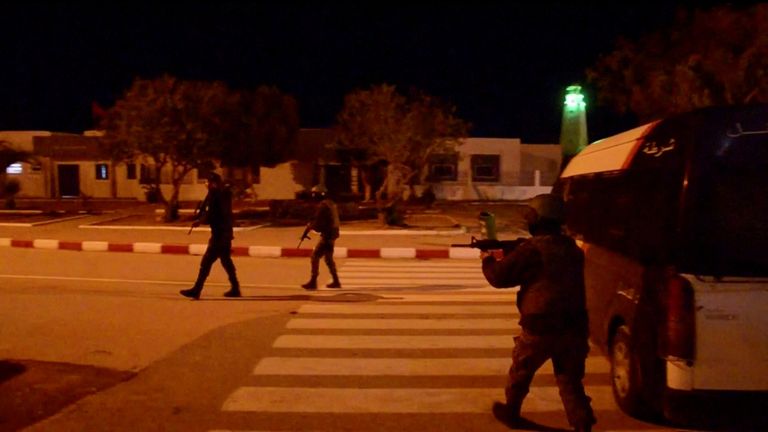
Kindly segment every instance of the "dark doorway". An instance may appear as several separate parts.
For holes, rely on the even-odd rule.
[[[325,184],[330,194],[336,196],[350,192],[351,176],[350,168],[348,165],[334,164],[327,164],[325,167]]]
[[[60,197],[77,197],[80,195],[79,180],[79,166],[71,164],[58,165],[58,173],[59,193]]]

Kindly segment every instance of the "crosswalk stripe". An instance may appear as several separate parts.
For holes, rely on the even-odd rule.
[[[515,346],[511,335],[519,334],[518,330],[511,330],[509,335],[470,335],[466,336],[422,335],[285,335],[278,336],[272,347],[279,348],[340,349],[511,349]]]
[[[342,271],[349,273],[358,273],[374,271],[378,271],[385,269],[388,271],[410,271],[414,270],[420,272],[427,272],[434,273],[439,272],[468,274],[482,277],[483,275],[482,270],[476,266],[472,268],[455,266],[417,266],[413,265],[409,266],[389,266],[377,265],[355,266],[348,266],[346,265],[342,267]]]
[[[516,301],[516,291],[508,290],[494,290],[486,293],[482,291],[475,291],[469,294],[462,292],[447,294],[438,294],[434,295],[428,294],[407,294],[384,297],[378,299],[377,303],[398,303],[407,302],[411,303],[426,302],[433,303],[438,302],[442,303],[451,302],[512,302]]]
[[[421,319],[365,319],[343,318],[294,318],[287,323],[287,328],[294,329],[418,329],[509,329],[517,326],[517,318],[472,319],[435,319],[431,318]]]
[[[419,261],[407,260],[397,261],[395,260],[382,262],[378,260],[358,260],[345,263],[344,268],[370,267],[379,268],[383,267],[394,268],[451,268],[480,269],[481,265],[479,260],[473,263],[467,262],[458,262],[451,260],[439,260]]]
[[[392,304],[306,304],[299,307],[299,314],[511,314],[517,312],[513,305],[417,305]]]
[[[349,376],[488,376],[506,375],[512,360],[507,357],[483,358],[353,358],[267,357],[261,359],[254,368],[253,375],[281,375],[314,376],[340,375]],[[587,357],[587,370],[591,373],[608,373],[610,369],[609,363],[601,357]],[[551,362],[547,361],[536,375],[553,374]]]
[[[344,288],[357,288],[363,286],[368,286],[372,287],[394,285],[408,287],[413,287],[433,285],[441,285],[464,286],[481,287],[488,286],[487,282],[473,279],[455,278],[442,277],[438,278],[432,277],[417,277],[398,275],[387,277],[374,277],[368,276],[357,278],[353,278],[339,273],[339,278]]]
[[[466,280],[474,282],[481,282],[481,279],[473,275],[469,275],[465,273],[461,273],[440,271],[430,273],[422,272],[409,274],[405,277],[402,272],[383,273],[373,274],[370,272],[362,272],[356,273],[344,272],[340,273],[340,278],[344,277],[345,280],[358,279],[376,279],[389,280],[408,279],[429,281],[440,280],[449,280],[453,281],[460,280]]]
[[[347,261],[338,273],[344,287],[350,289],[367,289],[422,288],[430,286],[473,288],[481,288],[489,286],[482,273],[481,267],[478,262],[454,262],[450,260],[434,261],[398,261],[392,262],[379,260]]]
[[[357,388],[325,388],[241,387],[231,394],[223,404],[222,410],[242,412],[254,411],[267,412],[338,413],[488,413],[493,400],[503,400],[503,388],[414,388],[410,389],[390,388],[361,389]],[[562,406],[557,387],[532,387],[523,405],[524,412],[562,411]],[[592,386],[589,390],[593,400],[609,400],[611,390],[610,386]],[[615,407],[592,406],[597,410]]]

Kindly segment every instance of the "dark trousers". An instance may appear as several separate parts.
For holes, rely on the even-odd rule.
[[[239,290],[239,283],[236,274],[236,270],[231,257],[231,238],[220,236],[212,236],[209,240],[207,248],[201,260],[198,276],[194,286],[196,290],[201,291],[214,262],[219,259],[223,267],[227,273],[232,290]]]
[[[591,399],[586,394],[582,382],[585,372],[585,362],[589,349],[587,337],[575,333],[555,334],[532,334],[523,329],[522,335],[516,337],[513,353],[513,362],[509,370],[509,377],[505,391],[508,407],[520,408],[536,372],[548,359],[552,360],[556,380],[569,423],[574,427],[582,427],[596,423],[590,403]]]
[[[322,237],[313,250],[311,257],[311,280],[315,282],[319,274],[319,262],[321,257],[324,258],[326,264],[332,277],[334,282],[338,282],[338,277],[336,267],[333,258],[335,240]]]

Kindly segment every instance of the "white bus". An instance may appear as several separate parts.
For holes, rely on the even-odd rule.
[[[768,418],[768,105],[710,107],[653,122],[591,144],[569,162],[554,189],[566,201],[567,229],[581,244],[586,256],[585,272],[591,341],[609,356],[614,397],[624,412],[641,417],[661,415],[672,421],[690,424],[693,420],[730,411],[763,422]]]

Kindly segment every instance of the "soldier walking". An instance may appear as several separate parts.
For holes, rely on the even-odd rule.
[[[522,334],[516,337],[513,358],[505,391],[506,403],[494,403],[493,414],[510,427],[520,423],[521,406],[536,372],[548,358],[552,360],[557,383],[569,423],[578,432],[589,432],[595,421],[590,398],[586,395],[582,381],[585,373],[585,362],[589,350],[584,278],[584,255],[573,239],[562,232],[561,224],[564,220],[563,202],[557,195],[545,194],[534,197],[529,204],[525,218],[532,236],[503,257],[496,253],[482,253],[482,270],[488,282],[496,288],[520,287],[517,298]]]
[[[338,276],[335,263],[333,258],[335,241],[339,236],[340,221],[338,211],[335,203],[329,198],[325,192],[314,186],[312,193],[312,199],[318,203],[315,215],[313,219],[307,226],[307,230],[312,230],[320,233],[321,238],[313,250],[311,257],[311,276],[309,281],[301,286],[307,290],[313,290],[317,289],[317,280],[319,273],[319,259],[323,257],[332,277],[332,283],[325,285],[329,288],[342,288]]]
[[[207,179],[208,194],[204,200],[200,211],[192,225],[194,227],[204,224],[210,225],[211,233],[207,248],[201,260],[199,271],[196,281],[192,288],[180,290],[181,295],[197,300],[200,296],[202,289],[214,262],[219,259],[228,276],[231,287],[223,296],[228,297],[240,297],[241,293],[235,267],[231,257],[231,248],[233,237],[233,229],[234,219],[232,209],[232,197],[231,192],[223,183],[221,176],[211,171]]]

